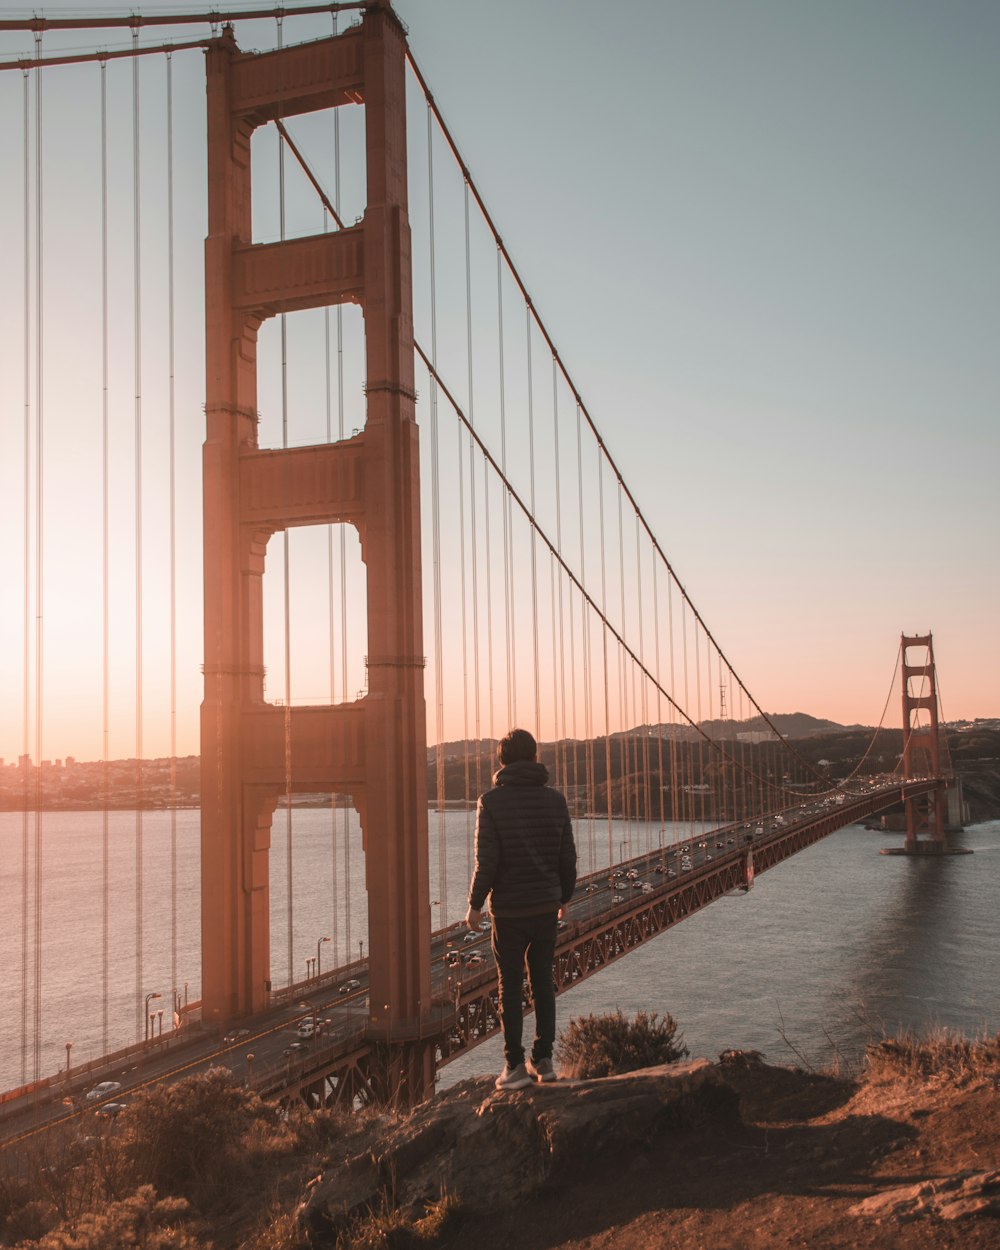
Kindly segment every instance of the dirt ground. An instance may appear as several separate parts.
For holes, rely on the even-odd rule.
[[[996,1079],[980,1079],[960,1088],[942,1078],[857,1085],[847,1081],[780,1068],[756,1067],[727,1073],[743,1099],[743,1126],[721,1139],[717,1130],[663,1138],[644,1151],[594,1164],[572,1182],[485,1224],[464,1223],[456,1243],[482,1250],[836,1250],[847,1247],[878,1250],[1000,1250],[1000,1219],[992,1215],[950,1221],[928,1216],[905,1222],[848,1215],[851,1205],[881,1191],[970,1170],[981,1171],[1000,1168],[1000,1092]]]

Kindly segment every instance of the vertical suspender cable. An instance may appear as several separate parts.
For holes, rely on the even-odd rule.
[[[457,460],[457,476],[459,488],[459,547],[462,647],[463,762],[466,858],[466,877],[470,882],[472,877],[472,853],[471,784],[469,728],[468,665],[468,643],[466,571],[465,496],[463,428],[459,425],[456,432]],[[441,915],[442,924],[447,923],[447,913],[443,911]]]
[[[438,417],[437,366],[436,285],[433,150],[433,114],[428,101],[427,110],[428,185],[431,357],[433,369],[430,379],[431,433],[432,537],[434,614],[436,743],[435,750],[439,888],[442,906],[442,916],[447,916],[447,850],[445,830],[444,698],[440,518],[440,455]]]
[[[469,445],[469,469],[470,491],[472,596],[473,682],[476,784],[477,794],[483,791],[481,737],[480,670],[479,644],[477,518],[475,461],[475,444],[470,436]],[[472,324],[471,252],[470,243],[469,185],[467,174],[464,181],[464,223],[465,245],[466,313],[468,377],[468,413],[470,425],[474,426],[474,374]]]
[[[590,619],[585,600],[581,597],[581,657],[583,674],[584,732],[587,742],[585,754],[586,804],[588,831],[589,872],[595,869],[595,831],[593,813],[595,809],[594,794],[592,717],[592,687],[590,667]],[[578,516],[579,526],[580,566],[579,572],[581,586],[586,586],[586,570],[584,524],[584,506],[582,448],[582,421],[580,407],[577,403],[576,408]]]
[[[284,674],[284,728],[287,892],[286,897],[287,961],[288,984],[294,983],[294,948],[293,861],[291,728],[290,562],[290,545],[288,527],[283,530]],[[287,331],[287,313],[281,312],[280,319],[282,441],[283,450],[288,448]],[[286,233],[285,200],[284,138],[278,133],[279,199],[279,237],[284,242]],[[278,50],[282,48],[283,20],[280,15],[276,18]]]
[[[599,511],[600,515],[601,593],[601,607],[604,695],[605,749],[605,760],[607,805],[608,865],[613,864],[612,793],[613,782],[611,766],[609,688],[608,679],[607,617],[606,590],[606,553],[603,478],[603,455],[598,454]]]
[[[673,578],[668,576],[667,583],[668,631],[670,687],[670,705],[668,710],[670,742],[669,748],[670,762],[671,815],[675,839],[679,836],[677,827],[681,818],[679,803],[679,779],[677,753],[677,740],[675,716],[676,695],[675,654],[675,635],[673,619]]]
[[[328,591],[329,695],[331,706],[336,702],[335,676],[336,660],[334,618],[335,614],[333,526],[327,526],[327,569]],[[338,907],[337,842],[337,802],[331,800],[331,932],[333,967],[340,967]],[[325,420],[326,442],[332,444],[332,371],[330,333],[330,305],[324,305]],[[335,175],[335,194],[339,202],[339,110],[334,109]],[[323,233],[329,231],[329,213],[324,205],[323,212]],[[334,14],[334,34],[336,34],[336,14]],[[338,304],[338,321],[341,310]]]
[[[564,577],[561,559],[562,555],[561,476],[557,376],[557,362],[553,356],[552,366],[553,388],[553,417],[556,529],[556,550],[560,557],[558,569],[558,653],[560,732],[556,750],[559,763],[559,784],[566,787],[566,765],[565,744],[566,732],[564,614]]]
[[[177,624],[176,601],[176,484],[175,441],[175,301],[174,278],[174,233],[172,55],[168,51],[166,58],[168,293],[169,441],[170,602],[170,770],[171,804],[170,829],[171,967],[172,1011],[176,1009],[178,981],[177,964],[177,774],[176,768],[177,746],[176,730],[177,716]]]
[[[511,582],[512,572],[510,496],[505,484],[502,495],[502,511],[505,617],[505,648],[507,695],[507,725],[511,728],[516,722],[516,699],[514,689],[515,664],[512,591]],[[497,288],[499,367],[499,402],[501,437],[501,466],[504,478],[507,478],[505,384],[504,372],[504,323],[502,293],[502,271],[503,259],[501,249],[497,245]]]
[[[657,761],[658,816],[661,832],[665,827],[663,748],[662,694],[663,677],[661,667],[659,609],[657,561],[654,554],[652,564],[653,576],[652,580],[653,608],[654,655],[656,681]]]
[[[43,865],[42,765],[43,751],[43,673],[44,509],[44,411],[43,396],[44,367],[43,315],[44,299],[43,258],[42,71],[39,65],[35,80],[36,239],[36,467],[36,556],[35,579],[35,724],[36,786],[34,857],[34,923],[35,927],[34,1002],[34,1080],[40,1078],[42,954],[43,916],[42,903]],[[36,57],[40,59],[41,35],[36,34]]]
[[[133,112],[134,302],[134,364],[135,398],[134,420],[135,438],[135,672],[136,687],[135,710],[136,772],[135,860],[135,927],[136,1041],[142,1038],[145,1010],[143,995],[143,826],[142,793],[143,706],[142,702],[143,646],[142,595],[142,434],[141,315],[141,241],[139,59],[136,54],[132,62]],[[138,27],[132,27],[133,52],[138,46]]]
[[[621,730],[619,740],[619,753],[622,796],[622,814],[625,820],[626,837],[631,838],[632,811],[630,786],[628,689],[626,669],[627,661],[623,643],[617,645],[619,684],[619,712],[621,720]],[[622,483],[620,477],[617,482],[617,509],[619,544],[618,575],[620,593],[620,635],[623,640],[626,635],[623,526],[622,509]]]
[[[341,663],[342,698],[346,703],[348,695],[347,593],[346,558],[346,526],[340,525],[340,561]],[[351,949],[351,884],[350,809],[345,805],[342,810],[342,828],[344,863],[344,903],[345,963],[349,960]],[[338,440],[343,441],[345,434],[344,372],[343,359],[343,305],[338,303],[336,311],[337,335],[338,419]],[[338,221],[341,221],[341,162],[339,109],[334,110],[335,166],[335,205]],[[333,13],[333,30],[337,34],[337,14]]]
[[[637,599],[639,634],[639,677],[641,693],[641,732],[643,767],[643,807],[642,818],[645,823],[647,839],[650,837],[651,809],[648,722],[648,688],[644,673],[645,667],[643,607],[641,557],[641,529],[639,516],[636,511],[636,547]],[[647,851],[651,848],[647,840]]]
[[[22,718],[22,844],[21,919],[21,1085],[27,1084],[29,973],[29,944],[28,931],[29,897],[30,825],[29,817],[30,701],[29,675],[30,671],[31,473],[31,309],[30,228],[30,94],[29,73],[26,69],[23,73],[23,318],[23,455],[23,603]]]
[[[535,734],[539,734],[541,725],[537,584],[537,534],[533,524],[530,531],[532,619],[534,721]],[[532,319],[530,307],[526,307],[526,339],[528,426],[529,439],[530,507],[532,518],[536,516],[533,391],[531,338]]]
[[[702,687],[700,665],[699,626],[696,621],[694,632],[695,662],[696,693],[697,703],[697,724],[701,725],[703,720],[702,701]],[[699,733],[697,742],[698,750],[698,785],[704,785],[704,769],[703,738]],[[700,797],[699,802],[701,817],[701,830],[704,835],[706,824],[706,813],[705,792],[703,788],[698,791]]]
[[[494,707],[493,653],[492,573],[491,538],[489,485],[489,466],[484,454],[483,462],[484,496],[484,527],[485,539],[487,640],[489,728],[491,743],[495,745],[496,739]]]
[[[576,683],[576,646],[575,639],[574,596],[572,584],[567,589],[570,650],[570,705],[571,713],[570,736],[572,743],[572,778],[574,794],[578,794],[577,712]],[[581,603],[581,620],[585,610]]]
[[[560,735],[559,716],[558,658],[556,599],[556,562],[554,554],[550,550],[550,585],[551,603],[550,610],[552,653],[553,747],[555,778],[556,785],[563,786],[563,781],[559,767],[560,761],[558,744]]]
[[[102,764],[101,772],[102,814],[102,1031],[103,1054],[109,1052],[109,1003],[110,985],[109,944],[110,898],[109,831],[110,774],[109,767],[110,673],[109,620],[109,549],[110,543],[109,458],[110,446],[109,411],[108,262],[108,154],[107,131],[107,61],[100,62],[101,78],[101,157],[102,179],[101,204],[102,271]]]

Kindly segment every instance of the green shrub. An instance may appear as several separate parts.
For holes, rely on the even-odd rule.
[[[689,1054],[673,1018],[667,1013],[661,1019],[657,1013],[638,1012],[634,1019],[627,1019],[619,1009],[613,1014],[573,1018],[560,1036],[556,1049],[556,1060],[564,1075],[577,1079],[596,1078],[674,1062]]]

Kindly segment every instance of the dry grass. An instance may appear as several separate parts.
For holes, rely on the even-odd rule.
[[[387,1198],[377,1209],[355,1219],[337,1237],[337,1250],[429,1250],[458,1228],[461,1216],[459,1203],[452,1195],[444,1194],[438,1201],[430,1204],[420,1212],[400,1208]],[[290,1246],[286,1250],[296,1250]]]
[[[884,1039],[867,1047],[866,1080],[883,1081],[901,1077],[919,1079],[939,1077],[961,1084],[982,1079],[1000,1081],[1000,1034],[972,1041],[946,1030],[927,1037],[921,1037],[911,1033],[904,1033],[893,1039]]]

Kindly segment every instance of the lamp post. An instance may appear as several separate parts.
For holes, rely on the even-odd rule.
[[[330,942],[332,940],[327,936],[322,936],[317,942],[316,972],[317,976],[320,975],[321,969],[321,944]]]
[[[441,900],[432,900],[430,905],[432,909],[435,907],[441,907],[442,905]],[[443,920],[443,914],[442,917]]]
[[[359,962],[363,962],[363,951],[364,943],[363,939],[359,939]]]
[[[162,995],[158,992],[149,992],[145,997],[144,1011],[145,1023],[145,1038],[148,1042],[150,1036],[149,1019],[149,1003],[153,1000],[159,1000]]]
[[[73,1041],[68,1041],[65,1043],[66,1055],[66,1073],[68,1078],[71,1066],[71,1052],[73,1045]]]
[[[618,862],[624,863],[625,857],[624,853],[624,849],[629,843],[629,839],[624,840],[620,841],[620,861]]]

